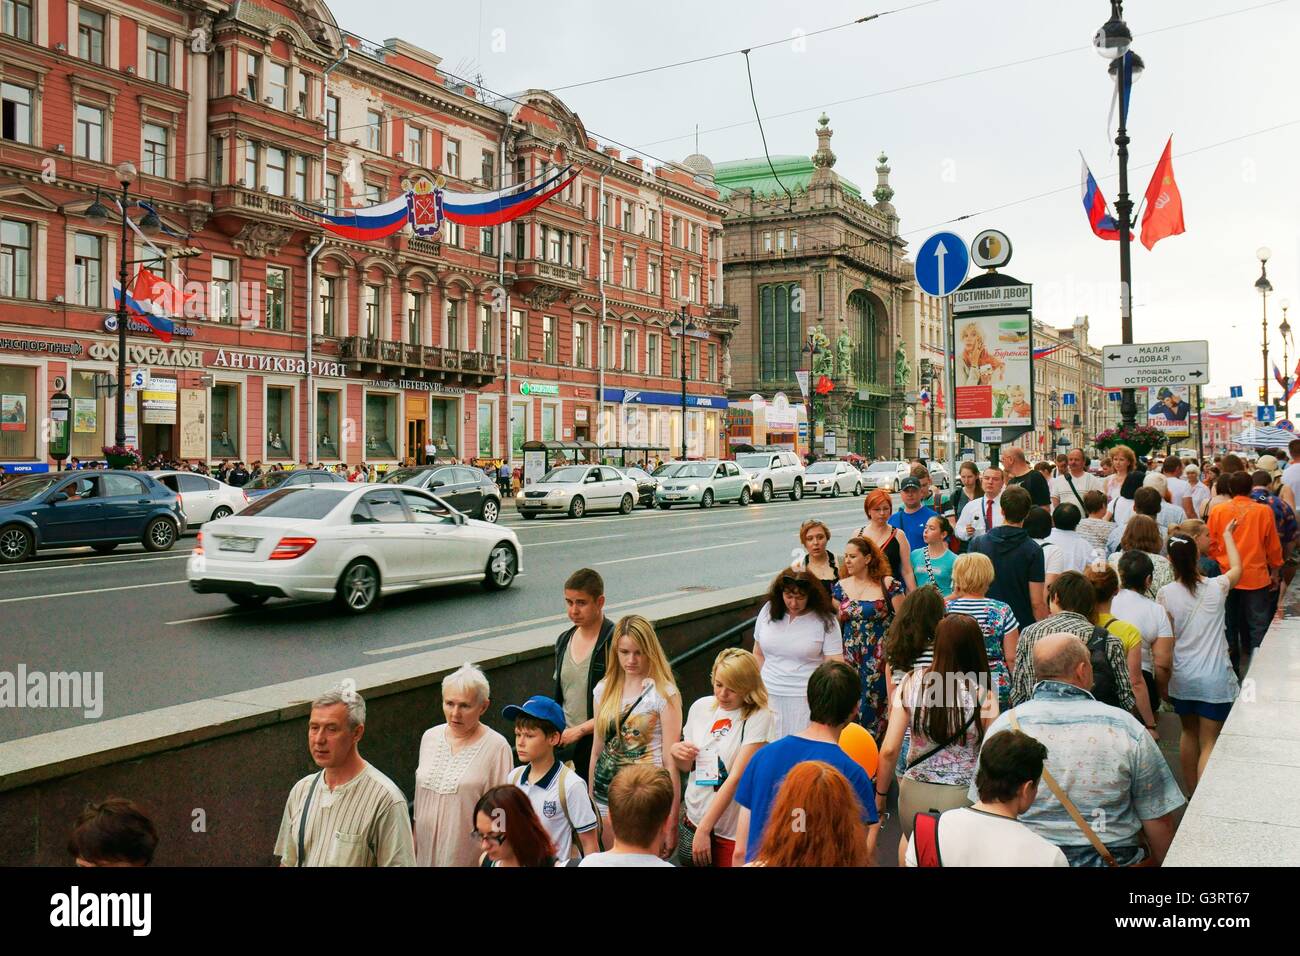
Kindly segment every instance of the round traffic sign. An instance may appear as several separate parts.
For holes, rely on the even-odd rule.
[[[988,229],[977,235],[971,245],[971,255],[973,263],[979,268],[998,268],[1005,265],[1011,257],[1012,247],[1009,238],[998,230]]]
[[[930,296],[943,297],[956,290],[965,279],[969,268],[969,260],[964,240],[952,232],[940,232],[929,237],[920,247],[916,255],[915,266],[915,276],[918,286]]]

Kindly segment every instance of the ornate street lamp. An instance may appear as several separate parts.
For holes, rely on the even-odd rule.
[[[683,301],[680,307],[680,318],[672,321],[669,325],[670,333],[681,338],[679,352],[681,379],[681,460],[687,460],[687,337],[690,332],[696,331],[697,327],[689,315],[687,302]]]

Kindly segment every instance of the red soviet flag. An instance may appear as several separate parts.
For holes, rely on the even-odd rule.
[[[1159,239],[1184,233],[1183,211],[1180,192],[1175,181],[1171,158],[1172,136],[1170,138],[1146,191],[1146,207],[1141,224],[1141,242],[1149,251]]]

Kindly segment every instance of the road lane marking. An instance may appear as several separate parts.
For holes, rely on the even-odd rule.
[[[66,592],[0,599],[0,604],[16,603],[21,602],[78,596],[128,590],[174,585],[187,585],[189,580],[179,580],[103,588]]]
[[[165,622],[165,626],[172,626],[219,619],[231,618],[248,614],[299,608],[310,606],[314,603],[327,603],[325,602],[290,602],[290,603],[244,609],[233,608],[225,612],[198,617]]]
[[[622,534],[614,534],[610,535],[601,535],[579,538],[573,538],[554,541],[538,542],[520,542],[526,545],[529,549],[566,544],[575,543],[607,540],[617,538],[623,538],[629,536]]]
[[[458,633],[437,638],[363,651],[363,654],[373,656],[461,641],[476,637],[567,620],[568,616],[562,613],[534,619]],[[607,605],[605,610],[615,610],[661,600],[683,596],[680,590]]]
[[[188,553],[157,557],[139,558],[129,558],[125,560],[119,560],[97,561],[77,564],[47,565],[41,565],[0,571],[1,574],[25,573],[35,571],[45,571],[90,568],[101,566],[110,566],[158,561],[186,559],[192,556]]]
[[[746,540],[717,545],[630,557],[594,563],[594,566],[604,566],[615,564],[698,552],[746,545],[757,544],[757,540]]]

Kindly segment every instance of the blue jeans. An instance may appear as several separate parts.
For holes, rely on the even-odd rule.
[[[1108,867],[1107,863],[1090,844],[1078,846],[1064,846],[1060,847],[1071,867]],[[1146,855],[1146,849],[1139,845],[1115,846],[1107,845],[1107,849],[1115,859],[1118,866],[1128,866],[1141,861]]]

